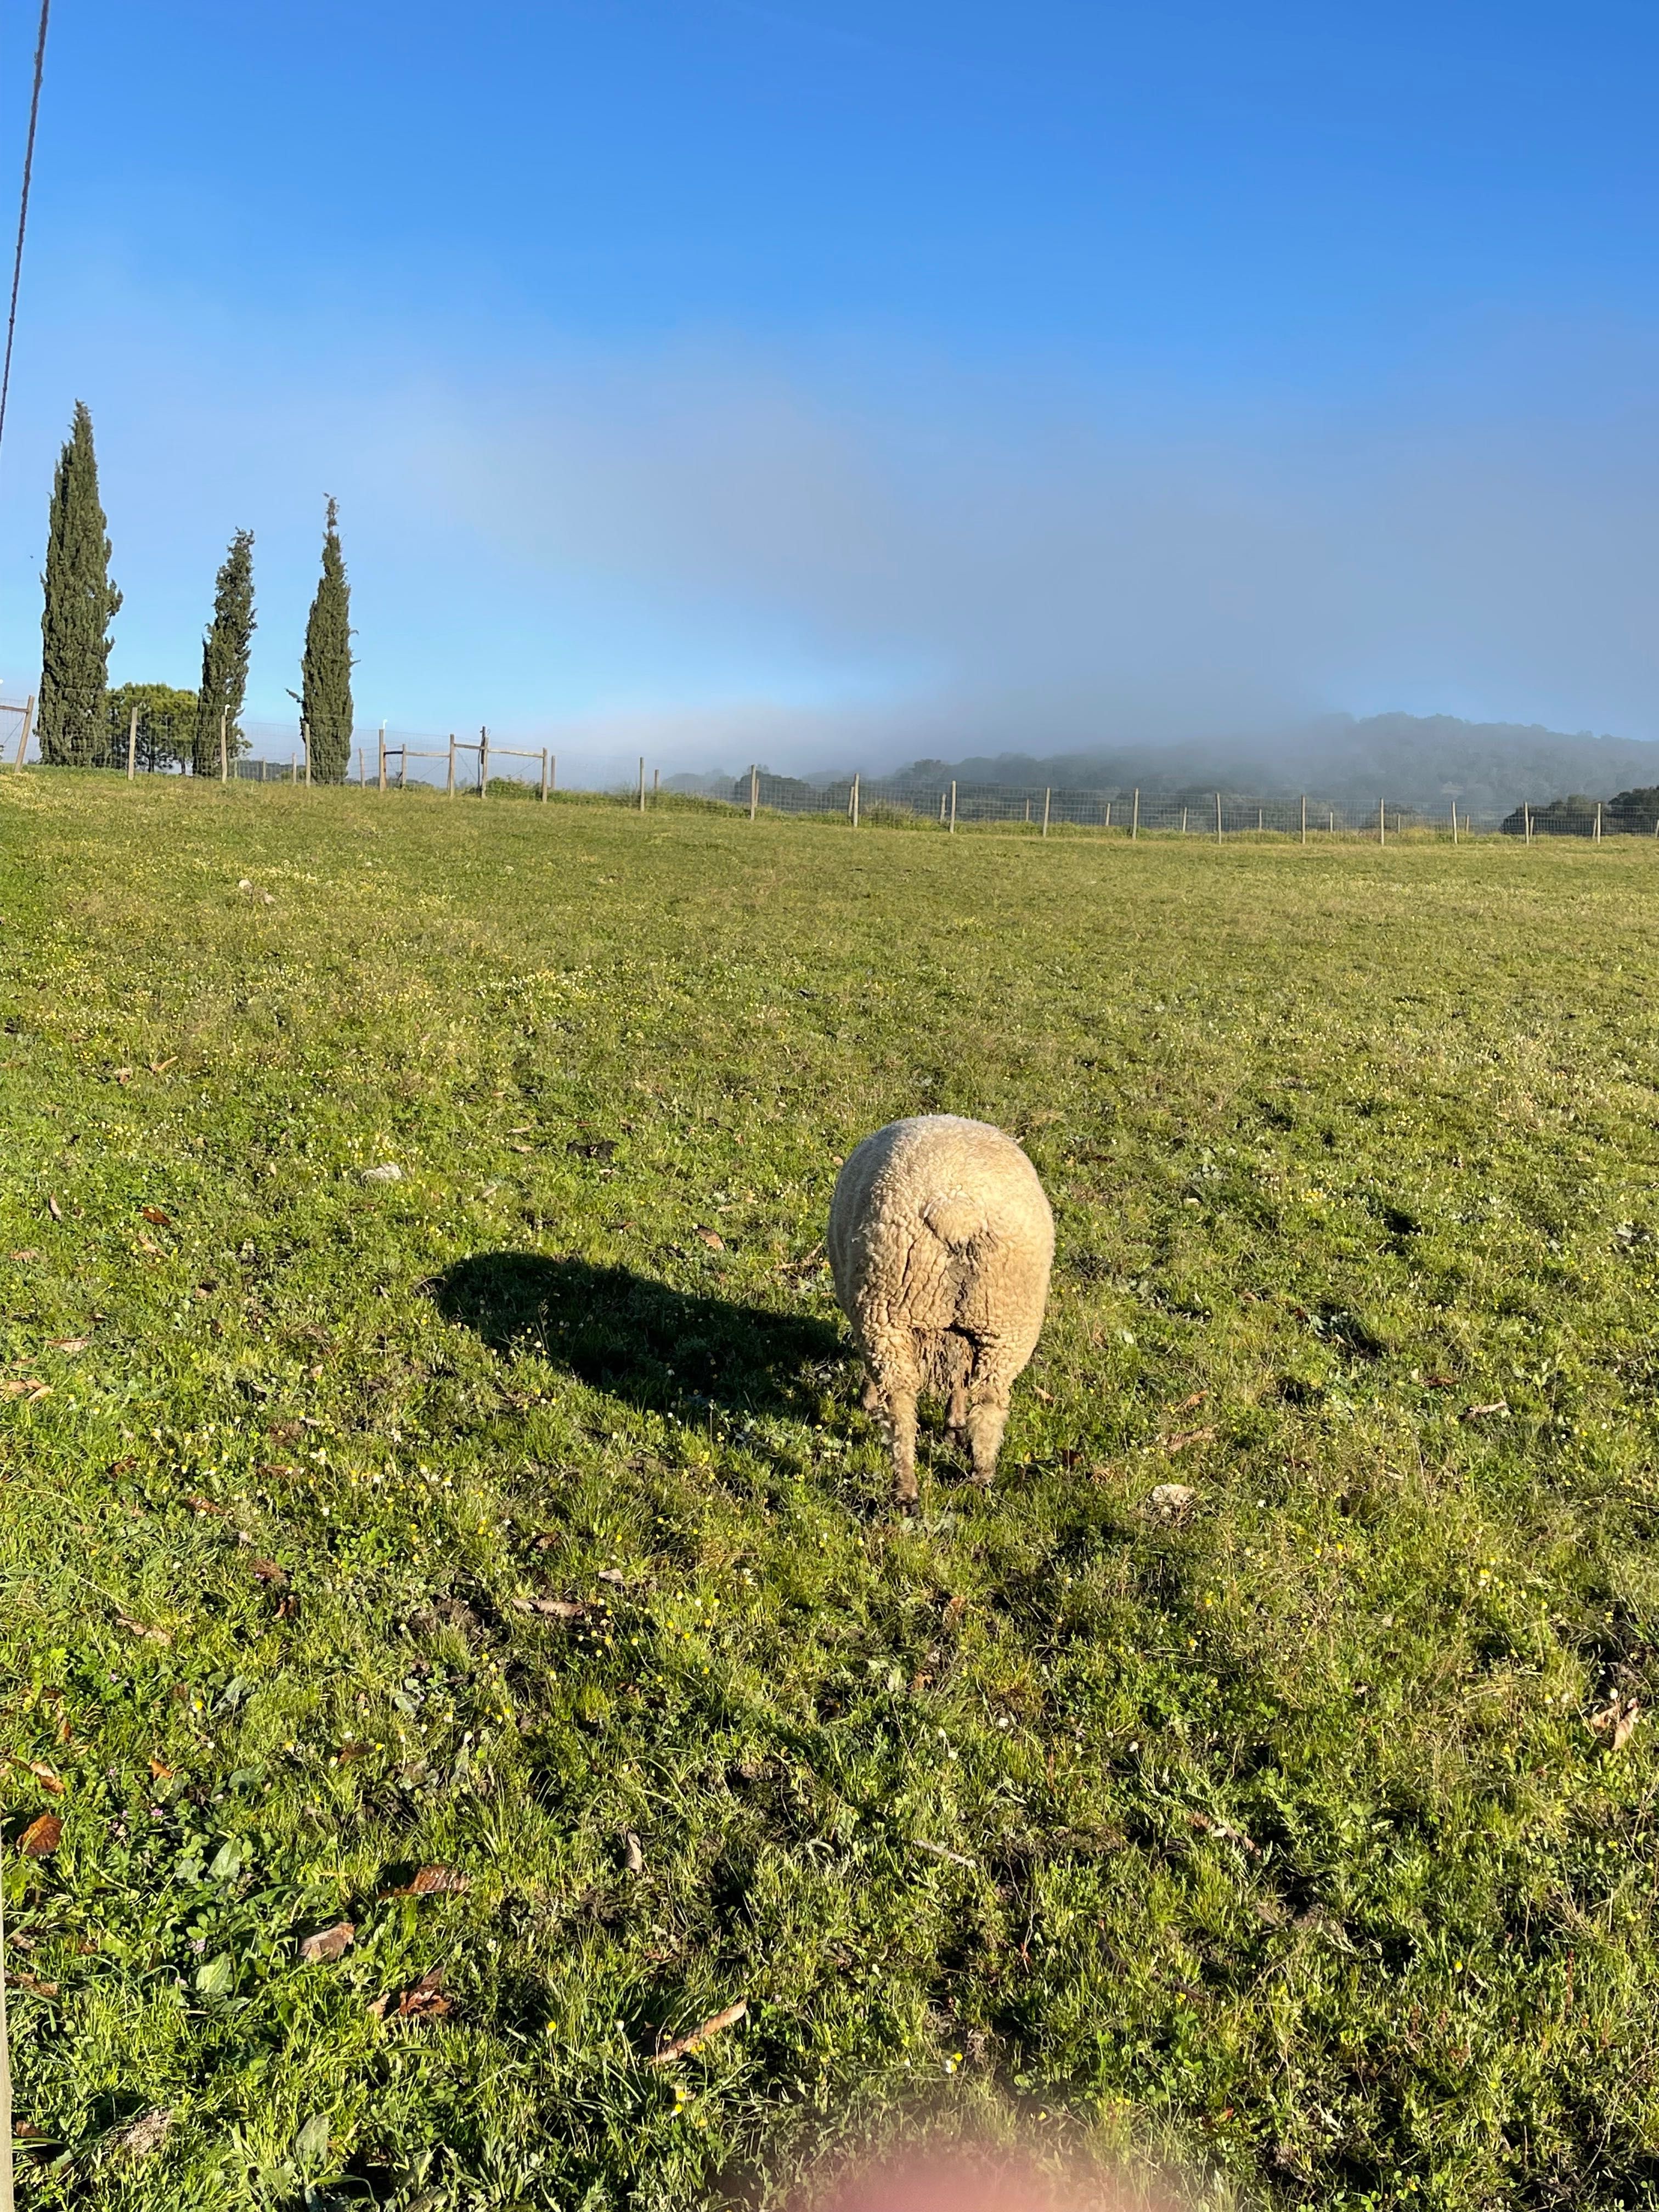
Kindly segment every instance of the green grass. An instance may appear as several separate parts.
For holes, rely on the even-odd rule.
[[[4,1877],[15,2062],[26,2206],[672,2206],[781,2190],[805,2160],[899,2124],[1036,2135],[1181,2168],[1211,2194],[1330,2206],[1644,2206],[1659,2201],[1654,1738],[1645,1715],[1616,1752],[1592,1717],[1656,1689],[1659,1420],[1659,859],[1647,845],[1309,849],[903,835],[672,808],[452,806],[428,796],[123,783],[70,774],[0,781],[5,1328],[0,1454]],[[932,1414],[919,1522],[895,1518],[818,1249],[838,1156],[889,1117],[931,1109],[984,1116],[1021,1137],[1054,1200],[1060,1248],[1049,1319],[988,1498],[969,1489]],[[750,2016],[674,2066],[648,2067],[653,2048],[743,1996]],[[349,1918],[356,1937],[337,1960],[302,1962],[301,1939]],[[436,1969],[449,2010],[398,2018],[397,1996]],[[1150,1520],[1146,1493],[1176,1480],[1196,1493],[1184,1522]],[[395,1896],[421,1863],[455,1869],[466,1890]],[[154,2110],[173,2124],[143,2158],[117,2137]],[[55,1853],[15,1848],[46,1810],[64,1819]]]

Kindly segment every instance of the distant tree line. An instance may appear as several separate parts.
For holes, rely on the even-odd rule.
[[[1602,835],[1631,834],[1653,836],[1659,821],[1659,787],[1638,787],[1620,792],[1604,802],[1578,793],[1555,799],[1542,805],[1525,804],[1514,809],[1499,824],[1503,834],[1524,837],[1529,825],[1534,835],[1594,836],[1599,806]]]
[[[112,549],[100,499],[91,416],[79,400],[55,473],[48,520],[37,726],[42,762],[52,766],[126,767],[131,739],[136,765],[148,771],[178,769],[216,777],[222,763],[248,750],[241,723],[255,621],[252,530],[237,530],[216,577],[212,615],[204,633],[200,683],[196,692],[156,682],[108,686],[111,626],[124,599],[109,574]],[[307,623],[301,666],[301,716],[309,738],[313,781],[343,782],[349,765],[353,714],[349,586],[338,533],[337,501],[327,500],[321,574]]]

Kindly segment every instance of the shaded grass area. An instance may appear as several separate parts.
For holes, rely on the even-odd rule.
[[[1287,2204],[1636,2205],[1658,2198],[1653,1785],[1650,1702],[1656,1597],[1656,857],[1645,848],[1277,849],[906,837],[694,811],[452,807],[424,795],[143,787],[69,775],[0,782],[5,1300],[0,1471],[4,1869],[25,2203],[42,2206],[677,2204],[763,2196],[826,2146],[905,2124],[1035,2130]],[[929,1109],[981,1115],[1021,1137],[1054,1197],[1060,1239],[1051,1315],[988,1499],[928,1431],[920,1521],[895,1520],[819,1249],[837,1159],[884,1120]],[[742,1996],[748,2018],[668,2068],[653,2051]],[[303,1939],[347,1921],[347,1947],[307,1961]],[[1145,1510],[1167,1482],[1194,1492],[1173,1522]],[[40,1814],[62,1817],[55,1850],[20,1848]]]

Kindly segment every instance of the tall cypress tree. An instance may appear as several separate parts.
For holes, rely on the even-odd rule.
[[[238,723],[246,692],[252,633],[255,628],[252,570],[253,533],[246,529],[236,532],[216,579],[213,617],[204,636],[192,766],[196,775],[218,775],[220,766],[220,734],[222,716],[225,723],[228,754],[233,757],[246,747]]]
[[[353,717],[349,586],[338,537],[337,501],[331,495],[327,501],[321,576],[309,615],[302,663],[301,714],[309,732],[311,771],[314,781],[339,782],[345,781],[350,757]]]
[[[42,623],[42,663],[38,722],[41,761],[56,765],[101,765],[110,757],[106,708],[110,622],[122,604],[122,595],[108,578],[110,545],[100,498],[91,417],[84,403],[76,401],[70,434],[63,448],[55,476],[49,519]]]

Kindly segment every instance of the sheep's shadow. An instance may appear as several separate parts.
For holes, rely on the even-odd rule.
[[[577,1259],[500,1250],[477,1254],[448,1267],[428,1285],[440,1312],[450,1322],[466,1327],[497,1353],[532,1351],[590,1384],[643,1407],[665,1412],[713,1405],[734,1411],[817,1417],[822,1392],[847,1354],[836,1328],[820,1320],[681,1290],[627,1268],[601,1267]]]

